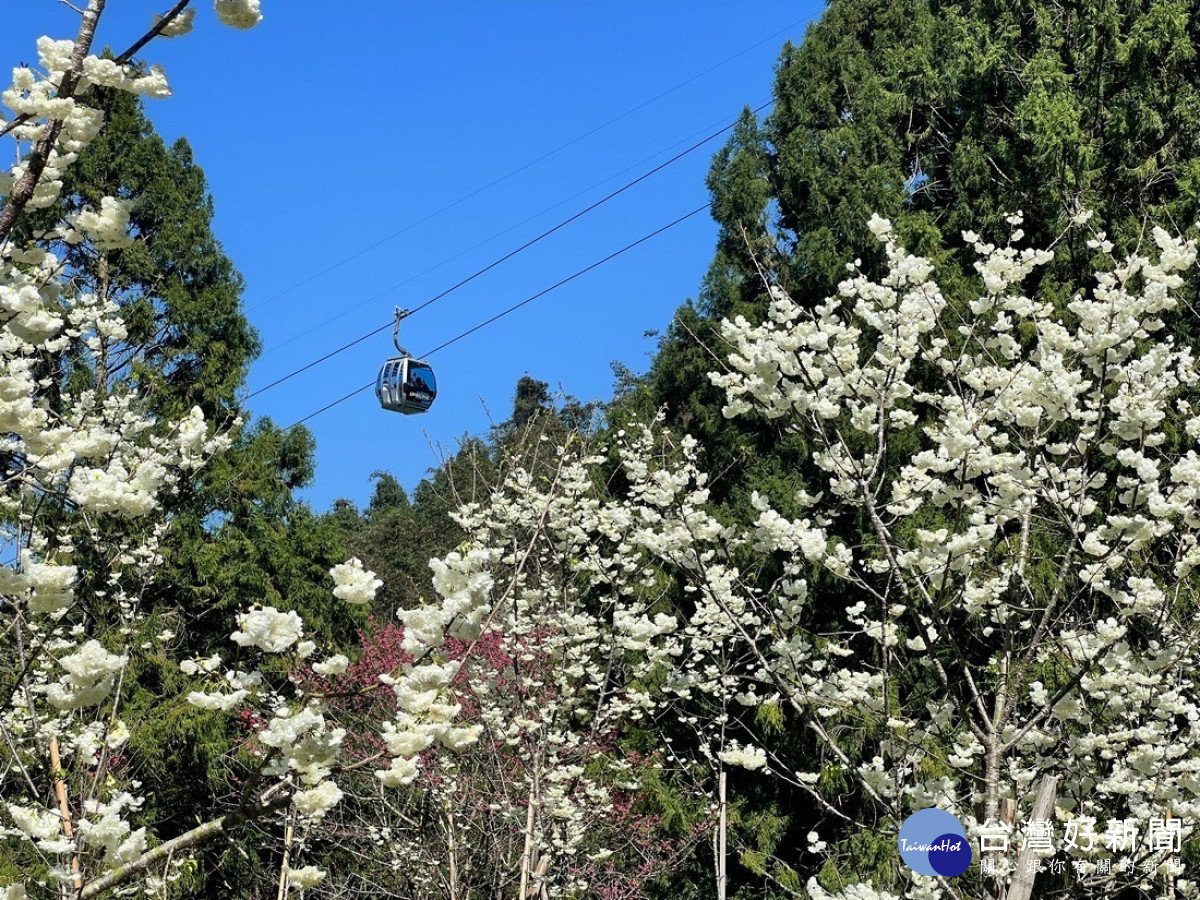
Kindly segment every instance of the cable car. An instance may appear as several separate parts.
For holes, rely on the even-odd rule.
[[[388,359],[381,368],[376,383],[376,394],[383,409],[406,414],[424,413],[430,409],[436,397],[436,379],[432,368],[426,361],[413,358],[399,343],[399,332],[400,322],[409,312],[396,308],[395,313],[394,343],[399,355]]]

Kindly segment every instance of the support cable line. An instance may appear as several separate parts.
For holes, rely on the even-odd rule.
[[[735,127],[738,120],[716,131],[651,169],[522,244],[429,299],[409,310],[408,315],[417,313],[470,283],[490,271],[639,184]],[[277,386],[381,332],[392,326],[390,322],[347,343],[314,361],[307,364],[252,392],[246,396],[248,400]],[[768,101],[751,112],[756,115],[774,102]]]
[[[796,21],[687,79],[650,98],[569,141],[560,145],[536,158],[400,229],[274,294],[246,310],[252,312],[362,256],[401,235],[406,233],[527,170],[549,158],[645,108],[741,57],[766,43],[792,31],[809,20],[805,18]]]
[[[698,207],[585,267],[481,322],[423,354],[420,358],[426,358],[479,331],[532,302],[575,280],[583,275],[688,220],[709,208],[710,204],[706,203]],[[372,387],[376,382],[372,380],[293,423],[289,428],[302,424]],[[389,324],[371,334],[376,334],[392,325]]]
[[[416,313],[429,306],[568,225],[622,194],[719,137],[736,126],[736,121],[714,132],[672,157],[661,163],[550,228],[452,286],[410,310],[410,314]],[[772,103],[769,102],[752,111],[756,114]]]
[[[666,147],[559,201],[491,236],[379,292],[296,334],[266,348],[260,358],[267,357],[300,339],[321,330],[327,325],[338,320],[402,287],[436,271],[443,266],[487,245],[527,224],[531,223],[571,201],[586,195],[592,191],[676,148],[685,144],[720,124],[715,121]],[[759,105],[760,110],[771,106],[773,101],[769,100]]]
[[[370,338],[383,332],[392,327],[393,323],[389,322],[384,325],[355,339],[287,374],[261,388],[248,394],[245,399],[248,400],[287,381],[300,374],[338,355],[348,349]]]

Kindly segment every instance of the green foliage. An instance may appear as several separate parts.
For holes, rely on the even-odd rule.
[[[552,402],[548,383],[534,379],[527,375],[523,375],[517,382],[512,415],[509,421],[512,427],[519,428],[526,426],[533,418],[550,407]]]
[[[411,501],[404,490],[390,473],[375,472],[376,488],[365,515],[361,514],[346,501],[339,501],[331,512],[322,517],[322,525],[338,535],[348,555],[357,557],[382,580],[383,584],[376,596],[373,611],[384,620],[394,620],[397,610],[410,607],[434,594],[428,560],[449,552],[464,540],[461,530],[449,517],[458,504],[459,490],[475,491],[470,485],[483,469],[492,465],[482,441],[466,441],[455,456],[418,485]],[[461,478],[462,488],[456,487],[455,477]]]
[[[407,493],[394,476],[387,472],[377,471],[370,476],[376,483],[375,489],[368,508],[368,516],[375,516],[381,515],[393,510],[409,508],[410,503]]]
[[[239,305],[243,282],[210,228],[214,209],[202,168],[195,164],[190,145],[182,138],[167,148],[143,113],[139,100],[130,93],[95,87],[93,104],[105,113],[107,127],[66,172],[60,205],[47,213],[52,220],[87,207],[99,208],[101,197],[112,196],[132,201],[130,223],[139,239],[126,249],[99,249],[88,241],[55,247],[83,289],[120,304],[129,334],[125,341],[107,341],[95,359],[79,362],[99,386],[122,380],[147,391],[154,408],[174,417],[198,404],[209,417],[225,422],[238,406],[235,394],[259,348],[258,338]]]
[[[1021,208],[1027,216],[1030,243],[1046,247],[1080,207],[1095,210],[1094,222],[1125,250],[1143,241],[1148,218],[1188,227],[1200,216],[1200,103],[1193,4],[1172,0],[1120,4],[1099,0],[1068,5],[859,0],[834,1],[799,46],[786,45],[777,69],[774,110],[759,124],[746,114],[715,161],[708,181],[721,234],[698,306],[684,305],[664,338],[648,380],[651,404],[666,404],[675,423],[702,437],[716,472],[739,457],[736,451],[772,449],[768,437],[750,427],[737,436],[718,419],[722,401],[705,378],[721,348],[712,323],[727,315],[761,320],[767,304],[759,267],[774,271],[795,299],[812,303],[830,294],[855,256],[878,262],[866,223],[873,212],[890,217],[910,250],[932,253],[943,288],[959,287],[973,278],[973,255],[958,238],[964,228],[986,235],[1007,232],[1002,216]],[[1050,285],[1078,284],[1092,261],[1082,242],[1068,242],[1043,277]]]
[[[294,490],[308,483],[312,472],[313,439],[305,429],[280,430],[266,418],[239,432],[233,446],[205,471],[201,488],[177,517],[166,557],[168,566],[162,601],[179,603],[187,612],[196,646],[212,652],[224,647],[236,613],[257,604],[297,610],[303,616],[309,636],[331,649],[351,646],[363,621],[360,613],[332,596],[328,570],[346,557],[342,537],[335,524],[294,498]]]
[[[822,866],[817,876],[819,883],[828,890],[835,892],[851,884],[867,879],[894,892],[903,892],[907,879],[902,876],[898,859],[897,840],[898,827],[890,823],[890,827],[856,830],[834,848]]]
[[[74,375],[106,388],[120,382],[147,394],[154,409],[172,418],[198,404],[219,428],[229,429],[240,410],[236,394],[260,345],[240,306],[243,282],[212,231],[213,204],[204,174],[185,139],[167,147],[145,116],[139,100],[128,93],[95,88],[95,103],[106,115],[106,128],[68,171],[59,208],[48,213],[55,218],[89,207],[97,208],[105,195],[132,201],[130,224],[137,240],[125,249],[101,249],[86,241],[57,247],[80,286],[120,305],[129,333],[124,341],[106,341],[92,359],[78,360]],[[342,559],[338,536],[292,495],[314,477],[313,436],[302,427],[285,432],[267,420],[235,428],[233,446],[213,461],[190,491],[172,501],[174,528],[166,549],[167,576],[151,598],[153,604],[182,607],[197,651],[228,634],[233,612],[257,603],[300,609],[317,636],[343,645],[354,636],[355,622],[328,597],[328,568]]]

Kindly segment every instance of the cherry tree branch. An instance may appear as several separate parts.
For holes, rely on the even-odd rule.
[[[45,169],[63,126],[63,121],[52,119],[47,122],[45,130],[30,156],[26,170],[0,213],[0,244],[6,241],[18,217],[32,199],[37,185]],[[72,97],[82,75],[83,62],[90,49],[99,19],[104,9],[106,0],[90,0],[87,9],[84,13],[73,51],[71,68],[63,74],[58,91],[59,98]]]

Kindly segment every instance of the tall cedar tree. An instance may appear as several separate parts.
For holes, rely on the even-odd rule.
[[[124,340],[104,340],[95,357],[77,361],[69,376],[107,390],[119,384],[144,392],[165,417],[176,417],[197,404],[219,428],[234,428],[235,417],[247,418],[236,396],[261,345],[240,304],[244,283],[212,231],[214,208],[203,170],[194,162],[190,146],[182,137],[168,149],[145,116],[139,100],[128,93],[96,88],[95,104],[105,112],[106,128],[68,171],[57,216],[99,205],[102,196],[116,196],[132,201],[130,227],[137,240],[125,249],[100,249],[88,241],[57,247],[79,287],[118,303],[130,333]],[[173,566],[163,602],[181,604],[188,616],[210,622],[215,640],[222,641],[233,611],[255,603],[323,606],[325,573],[338,554],[312,513],[293,496],[314,475],[314,441],[306,428],[283,431],[266,419],[236,428],[234,446],[208,468],[190,494],[173,499],[174,543],[167,551]],[[349,638],[348,625],[316,612],[313,624]]]
[[[683,306],[661,344],[642,400],[667,406],[674,421],[704,439],[713,473],[777,470],[759,457],[790,445],[773,431],[734,430],[721,416],[722,397],[707,384],[714,357],[696,339],[721,354],[712,322],[740,314],[756,322],[766,314],[766,294],[754,258],[775,270],[793,296],[817,302],[833,292],[849,261],[875,252],[866,224],[873,212],[889,218],[914,253],[944,246],[960,249],[933,255],[941,284],[952,288],[973,277],[974,256],[959,234],[970,227],[992,240],[1005,237],[1004,214],[1023,210],[1029,245],[1048,246],[1078,209],[1094,210],[1093,222],[1123,251],[1150,240],[1144,228],[1150,219],[1190,229],[1200,216],[1200,9],[1185,0],[985,3],[918,0],[834,0],[799,46],[785,45],[776,73],[774,111],[760,124],[748,112],[714,161],[708,181],[721,234],[697,303]],[[1091,257],[1082,238],[1059,243],[1056,263],[1041,274],[1043,290],[1082,281]],[[724,483],[733,494],[744,480],[734,476]]]
[[[129,93],[97,88],[94,102],[106,116],[106,128],[66,173],[60,207],[52,211],[53,216],[99,206],[102,196],[116,196],[134,201],[129,224],[139,238],[128,248],[104,250],[87,241],[57,248],[82,289],[119,304],[129,332],[125,341],[107,341],[98,359],[88,364],[101,388],[116,378],[146,391],[155,409],[173,417],[198,404],[209,418],[225,424],[238,409],[236,394],[261,346],[240,305],[243,281],[212,232],[213,205],[202,168],[195,164],[190,146],[182,137],[168,148],[145,116],[139,100]]]

